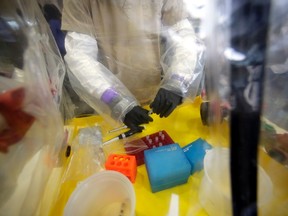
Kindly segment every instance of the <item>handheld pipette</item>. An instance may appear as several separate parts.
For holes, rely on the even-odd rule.
[[[121,126],[117,128],[113,129],[109,131],[108,132],[108,133],[112,133],[120,130],[128,128],[128,126],[124,125],[122,126]]]
[[[102,144],[103,146],[115,141],[129,137],[135,134],[136,133],[142,132],[143,128],[139,127],[141,128],[133,129],[131,129],[111,139],[107,141]]]

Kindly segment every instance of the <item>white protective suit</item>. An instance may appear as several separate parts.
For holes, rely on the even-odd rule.
[[[197,94],[203,71],[203,56],[204,48],[201,42],[196,38],[193,28],[188,20],[189,14],[184,8],[188,8],[182,0],[81,0],[64,0],[62,19],[62,29],[68,31],[65,41],[66,54],[65,59],[71,71],[70,78],[72,84],[79,95],[100,114],[105,114],[112,116],[115,120],[122,121],[126,114],[135,106],[149,103],[155,96],[160,87],[173,92],[185,98],[189,97],[194,98]]]

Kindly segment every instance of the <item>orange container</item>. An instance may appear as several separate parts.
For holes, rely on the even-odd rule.
[[[128,177],[131,182],[134,183],[136,178],[137,170],[137,168],[136,159],[134,155],[126,155],[114,154],[110,154],[105,164],[105,168],[108,170],[112,170],[117,171],[123,174]]]

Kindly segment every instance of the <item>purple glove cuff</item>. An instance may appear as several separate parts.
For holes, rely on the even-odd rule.
[[[179,82],[183,82],[184,81],[184,77],[182,76],[176,75],[178,74],[173,74],[171,77],[171,79],[181,81]]]
[[[101,101],[102,101],[107,104],[111,103],[114,99],[118,97],[120,95],[113,89],[110,88],[106,90],[105,91],[102,95],[101,97]]]

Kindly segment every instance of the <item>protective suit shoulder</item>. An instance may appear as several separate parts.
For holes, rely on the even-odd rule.
[[[91,3],[90,0],[64,0],[63,4],[62,19],[62,30],[71,31],[86,34],[92,36],[94,36],[94,27],[92,19],[91,7]]]
[[[183,0],[164,0],[162,8],[162,22],[164,25],[165,26],[171,26],[182,20],[187,18],[189,15],[186,9],[186,6]]]

